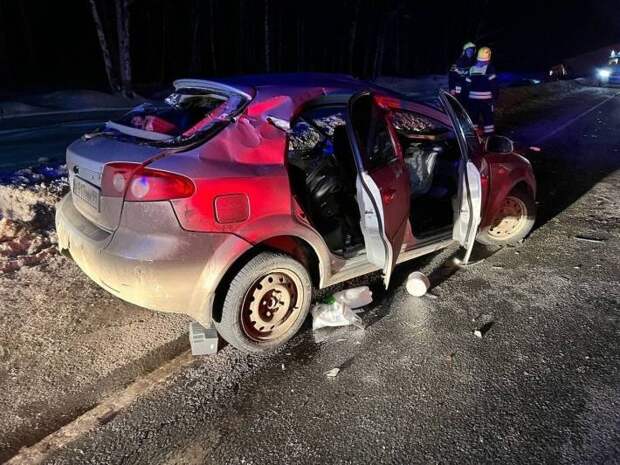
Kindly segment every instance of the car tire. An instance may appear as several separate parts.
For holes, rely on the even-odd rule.
[[[514,189],[505,197],[498,213],[489,225],[480,230],[476,239],[480,243],[486,245],[516,245],[528,235],[534,226],[536,214],[536,203],[532,196],[528,193],[520,189]]]
[[[233,346],[243,351],[256,353],[272,351],[283,345],[297,333],[307,317],[311,302],[312,286],[308,271],[301,263],[287,255],[271,252],[264,252],[257,255],[244,265],[230,283],[224,299],[221,320],[214,323],[220,336]]]

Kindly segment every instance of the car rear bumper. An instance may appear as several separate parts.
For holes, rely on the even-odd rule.
[[[233,234],[188,232],[180,228],[170,202],[125,203],[119,226],[113,234],[102,230],[84,217],[73,205],[70,193],[57,206],[56,225],[60,250],[69,252],[80,268],[94,281],[109,292],[128,302],[153,310],[187,314],[207,327],[211,324],[211,314],[216,288],[228,268],[251,244]]]

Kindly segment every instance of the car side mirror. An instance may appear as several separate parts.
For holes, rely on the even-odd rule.
[[[485,150],[488,152],[503,154],[512,153],[514,150],[514,143],[510,138],[503,136],[493,135],[487,138],[485,146]]]

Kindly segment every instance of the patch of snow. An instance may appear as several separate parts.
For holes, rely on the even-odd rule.
[[[16,271],[25,266],[34,266],[42,263],[46,258],[57,253],[54,225],[55,205],[68,190],[66,165],[44,165],[19,170],[0,177],[0,273],[4,273]]]

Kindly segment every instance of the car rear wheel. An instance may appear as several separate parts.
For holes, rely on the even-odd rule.
[[[531,230],[535,221],[535,213],[536,207],[535,202],[530,194],[517,189],[510,192],[504,199],[497,213],[489,225],[481,229],[477,237],[477,241],[486,245],[514,245],[524,239]]]
[[[302,325],[308,313],[311,300],[312,286],[308,272],[302,264],[287,255],[269,252],[264,252],[251,259],[239,272],[231,282],[224,300],[221,321],[214,323],[218,332],[228,343],[241,350],[248,352],[264,352],[276,349],[293,337]]]

